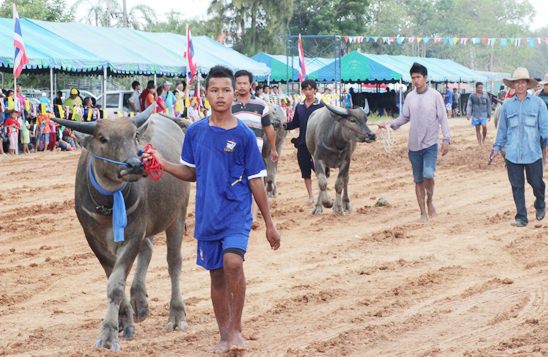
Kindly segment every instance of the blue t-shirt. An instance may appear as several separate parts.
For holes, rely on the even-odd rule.
[[[166,105],[169,111],[173,110],[173,106],[174,106],[176,100],[175,96],[172,91],[167,91],[167,93],[163,93],[162,97],[166,103]]]
[[[191,125],[187,130],[184,141],[181,159],[182,164],[196,168],[196,187],[195,230],[194,237],[199,240],[217,240],[233,234],[249,234],[252,222],[251,208],[252,196],[248,181],[253,178],[266,176],[265,164],[258,148],[255,135],[240,119],[236,127],[228,130],[210,125],[208,117]]]
[[[347,108],[351,108],[352,106],[352,95],[349,93],[348,92],[345,96],[345,107]]]
[[[446,89],[446,93],[444,97],[445,101],[445,105],[450,104],[452,105],[453,101],[453,94],[451,90],[450,89]]]

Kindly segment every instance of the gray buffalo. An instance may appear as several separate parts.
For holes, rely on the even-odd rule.
[[[335,213],[340,214],[350,211],[350,202],[348,193],[349,169],[351,158],[356,146],[356,142],[371,142],[375,140],[375,135],[367,125],[367,112],[361,108],[357,109],[346,109],[332,106],[327,105],[313,112],[308,120],[306,136],[306,145],[313,158],[315,171],[320,191],[313,214],[321,214],[323,210],[322,205],[327,208],[332,207]],[[326,192],[328,172],[329,168],[338,168],[339,172],[335,185],[336,196],[334,205]]]
[[[271,151],[270,144],[264,134],[264,143],[262,151],[262,155],[265,161],[267,170],[267,175],[265,178],[266,189],[268,197],[277,197],[277,192],[276,179],[278,162],[273,162],[271,158]],[[285,129],[285,125],[287,122],[287,118],[285,113],[281,107],[277,106],[270,106],[271,119],[275,132],[276,137],[275,138],[276,149],[280,157],[287,131]]]
[[[152,237],[161,232],[166,231],[168,268],[171,281],[171,295],[167,330],[186,329],[185,310],[179,283],[179,277],[182,263],[181,245],[185,227],[185,219],[189,196],[189,184],[166,174],[156,183],[144,178],[145,174],[137,151],[150,143],[167,159],[175,162],[179,160],[184,136],[183,131],[172,121],[158,115],[150,116],[153,105],[144,112],[133,118],[104,119],[96,122],[77,122],[60,119],[53,120],[78,132],[78,137],[84,148],[78,163],[75,186],[75,210],[89,245],[101,264],[107,276],[107,312],[100,328],[100,334],[95,346],[120,351],[118,336],[121,331],[125,339],[132,339],[135,333],[134,320],[141,321],[149,315],[145,280],[152,253]],[[131,288],[131,296],[129,301],[125,293],[126,279],[137,256],[138,258],[135,276]],[[127,217],[127,225],[123,228],[123,222]]]

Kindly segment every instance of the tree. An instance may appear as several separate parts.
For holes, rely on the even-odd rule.
[[[293,0],[279,0],[275,1],[269,0],[213,0],[208,11],[214,15],[212,19],[215,23],[222,24],[222,31],[227,33],[233,40],[233,48],[248,55],[252,55],[259,51],[279,51],[283,48],[287,25],[292,16],[293,8]]]
[[[74,12],[68,8],[64,0],[17,0],[17,11],[20,17],[28,18],[47,21],[60,22],[68,22],[74,20]],[[10,18],[13,16],[12,11],[12,1],[4,1],[0,7],[0,17],[6,18]]]
[[[87,15],[83,18],[79,20],[95,26],[110,27],[123,27],[127,24],[129,27],[140,30],[148,27],[157,22],[157,17],[154,9],[146,5],[137,5],[129,9],[129,13],[126,14],[127,10],[124,2],[122,7],[118,0],[84,0],[74,4],[72,10],[74,14],[77,9],[83,8]]]
[[[211,20],[186,19],[181,13],[172,10],[167,16],[166,20],[149,24],[144,30],[152,32],[166,32],[175,33],[183,35],[186,35],[186,24],[189,24],[193,36],[205,35],[212,37],[217,37],[221,32],[221,24],[215,22]]]
[[[369,34],[380,36],[392,36],[396,35],[407,36],[446,37],[481,37],[507,38],[532,36],[528,26],[534,12],[533,8],[527,1],[509,0],[410,0],[403,2],[396,0],[371,0],[369,20],[370,24]],[[532,54],[532,50],[525,45],[517,49],[513,46],[502,47],[498,44],[493,47],[471,44],[450,46],[446,44],[415,42],[401,45],[390,45],[379,43],[371,43],[363,44],[359,47],[366,52],[449,58],[475,69],[498,71],[509,71],[518,65],[524,65]]]

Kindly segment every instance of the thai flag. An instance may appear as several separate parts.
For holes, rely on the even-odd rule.
[[[187,49],[184,54],[184,56],[187,60],[187,72],[189,80],[189,84],[193,82],[194,77],[197,72],[197,66],[194,59],[194,54],[195,56],[191,35],[189,24],[188,23],[186,29],[187,45]]]
[[[298,44],[298,48],[299,66],[300,70],[299,71],[299,81],[301,82],[305,80],[307,74],[306,69],[304,53],[302,46],[301,36],[299,33]]]
[[[23,69],[24,65],[29,63],[26,53],[21,29],[19,19],[15,3],[13,5],[14,33],[14,43],[15,51],[14,62],[14,66],[13,73],[15,78],[19,77]]]

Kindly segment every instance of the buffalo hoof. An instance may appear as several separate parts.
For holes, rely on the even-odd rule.
[[[181,331],[186,331],[189,327],[188,323],[184,320],[182,321],[176,322],[172,321],[168,321],[167,325],[166,326],[166,331],[168,332],[172,332],[176,330],[177,329]]]
[[[312,212],[313,215],[321,215],[323,213],[323,209],[322,206],[319,205],[315,206],[315,207]]]
[[[146,297],[142,298],[132,297],[131,299],[131,303],[133,310],[134,314],[134,318],[136,322],[141,322],[146,319],[149,315],[149,308],[148,303],[146,299]]]
[[[127,326],[124,330],[123,338],[127,340],[131,340],[134,338],[135,334],[135,327],[133,326]]]
[[[107,342],[100,339],[96,341],[94,345],[95,348],[100,348],[111,349],[112,351],[117,353],[120,352],[121,348],[119,343],[118,342],[108,343]]]
[[[342,206],[343,205],[337,204],[333,206],[333,212],[338,215],[343,215],[344,213],[344,211]]]
[[[349,202],[343,202],[343,212],[351,212],[351,206]]]
[[[188,328],[188,324],[185,319],[185,313],[184,306],[182,302],[178,302],[173,304],[170,308],[170,313],[167,325],[166,326],[166,331],[171,332],[177,329],[184,331]]]

